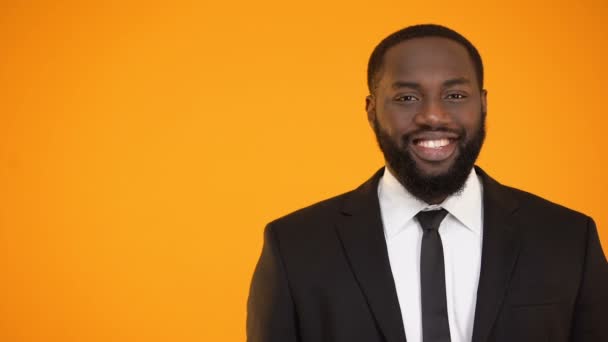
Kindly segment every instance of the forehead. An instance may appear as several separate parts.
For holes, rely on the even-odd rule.
[[[464,46],[459,43],[449,39],[440,37],[425,37],[421,38],[414,38],[400,43],[390,48],[387,52],[385,56],[384,64],[381,82],[385,80],[393,81],[397,79],[404,80],[419,81],[421,82],[434,79],[441,82],[442,79],[459,78],[466,78],[475,81],[475,69],[472,59]]]

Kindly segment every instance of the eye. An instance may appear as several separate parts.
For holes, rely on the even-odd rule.
[[[451,93],[447,95],[446,98],[450,100],[461,100],[466,98],[467,96],[463,94],[459,93]]]
[[[400,95],[395,98],[395,101],[400,102],[408,102],[416,101],[420,100],[416,97],[412,95]]]

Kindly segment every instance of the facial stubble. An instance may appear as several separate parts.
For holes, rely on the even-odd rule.
[[[469,138],[464,132],[459,132],[460,138],[458,142],[459,153],[446,172],[435,175],[428,175],[421,171],[413,158],[409,149],[410,134],[401,137],[402,148],[397,145],[380,125],[376,116],[373,126],[377,141],[388,165],[393,171],[399,182],[414,196],[427,203],[433,203],[450,195],[460,193],[463,189],[466,181],[482,148],[486,133],[485,123],[486,113],[482,111],[479,127]],[[446,131],[442,128],[421,130],[417,132],[426,131]]]

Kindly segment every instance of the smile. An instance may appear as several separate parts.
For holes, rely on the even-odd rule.
[[[427,140],[421,139],[417,141],[416,140],[415,144],[427,148],[440,148],[446,146],[450,144],[450,139],[445,139]]]
[[[458,139],[454,138],[443,137],[441,138],[426,138],[416,139],[412,141],[412,152],[419,160],[427,162],[432,162],[434,163],[443,161],[449,159],[454,155],[457,148],[457,143]]]

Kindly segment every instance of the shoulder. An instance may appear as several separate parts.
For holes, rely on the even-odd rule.
[[[325,199],[282,216],[272,221],[267,225],[274,230],[282,232],[303,229],[313,229],[330,225],[337,219],[341,212],[345,199],[349,197],[354,190],[329,198]]]
[[[506,220],[509,225],[517,228],[521,233],[535,241],[561,241],[565,243],[576,243],[576,241],[582,241],[595,226],[593,220],[587,215],[532,193],[499,183],[477,167],[476,170],[482,181],[483,185],[484,220],[486,219],[485,215],[489,215],[495,220]]]
[[[512,187],[503,185],[491,186],[491,191],[494,197],[507,199],[502,203],[509,203],[511,215],[505,217],[508,223],[519,231],[526,242],[547,246],[552,245],[558,250],[571,250],[576,245],[583,247],[588,235],[595,227],[593,220],[587,215],[532,193]],[[491,208],[484,208],[484,213],[488,213]],[[496,203],[497,201],[489,202]]]
[[[490,232],[496,227],[504,227],[517,236],[523,247],[522,252],[537,261],[560,257],[563,263],[581,259],[584,255],[588,242],[589,237],[595,233],[596,228],[592,219],[587,215],[532,193],[509,186],[500,184],[485,174],[483,178],[484,216],[484,229]]]
[[[513,211],[518,216],[528,221],[537,221],[544,222],[543,227],[548,223],[567,224],[587,224],[591,220],[589,216],[540,196],[521,189],[502,184],[490,177],[485,171],[478,167],[476,167],[477,174],[479,175],[483,185],[484,199],[484,205],[488,204],[500,207],[508,211]]]
[[[331,230],[340,218],[354,210],[360,210],[362,207],[367,209],[378,206],[378,202],[377,191],[378,183],[384,172],[384,168],[380,168],[366,181],[354,189],[324,200],[315,203],[278,218],[268,224],[268,229],[287,235],[292,235],[293,237],[306,235],[307,236],[314,235],[318,233],[327,234],[327,231]]]
[[[384,168],[381,168],[362,184],[355,189],[321,201],[308,206],[278,218],[268,224],[272,228],[286,230],[304,228],[313,229],[314,227],[331,225],[346,212],[354,210],[356,211],[364,207],[372,206],[378,202],[378,183],[384,172]]]
[[[265,229],[266,238],[276,245],[285,263],[291,266],[298,265],[306,269],[306,263],[317,264],[323,263],[326,258],[340,249],[335,229],[342,214],[343,204],[352,193],[352,191],[320,201],[278,218],[268,223]]]
[[[583,213],[554,202],[550,200],[523,190],[507,186],[503,187],[512,194],[519,204],[518,211],[519,215],[531,218],[536,218],[545,222],[554,222],[557,224],[571,223],[572,224],[587,224],[590,219],[590,217]]]

